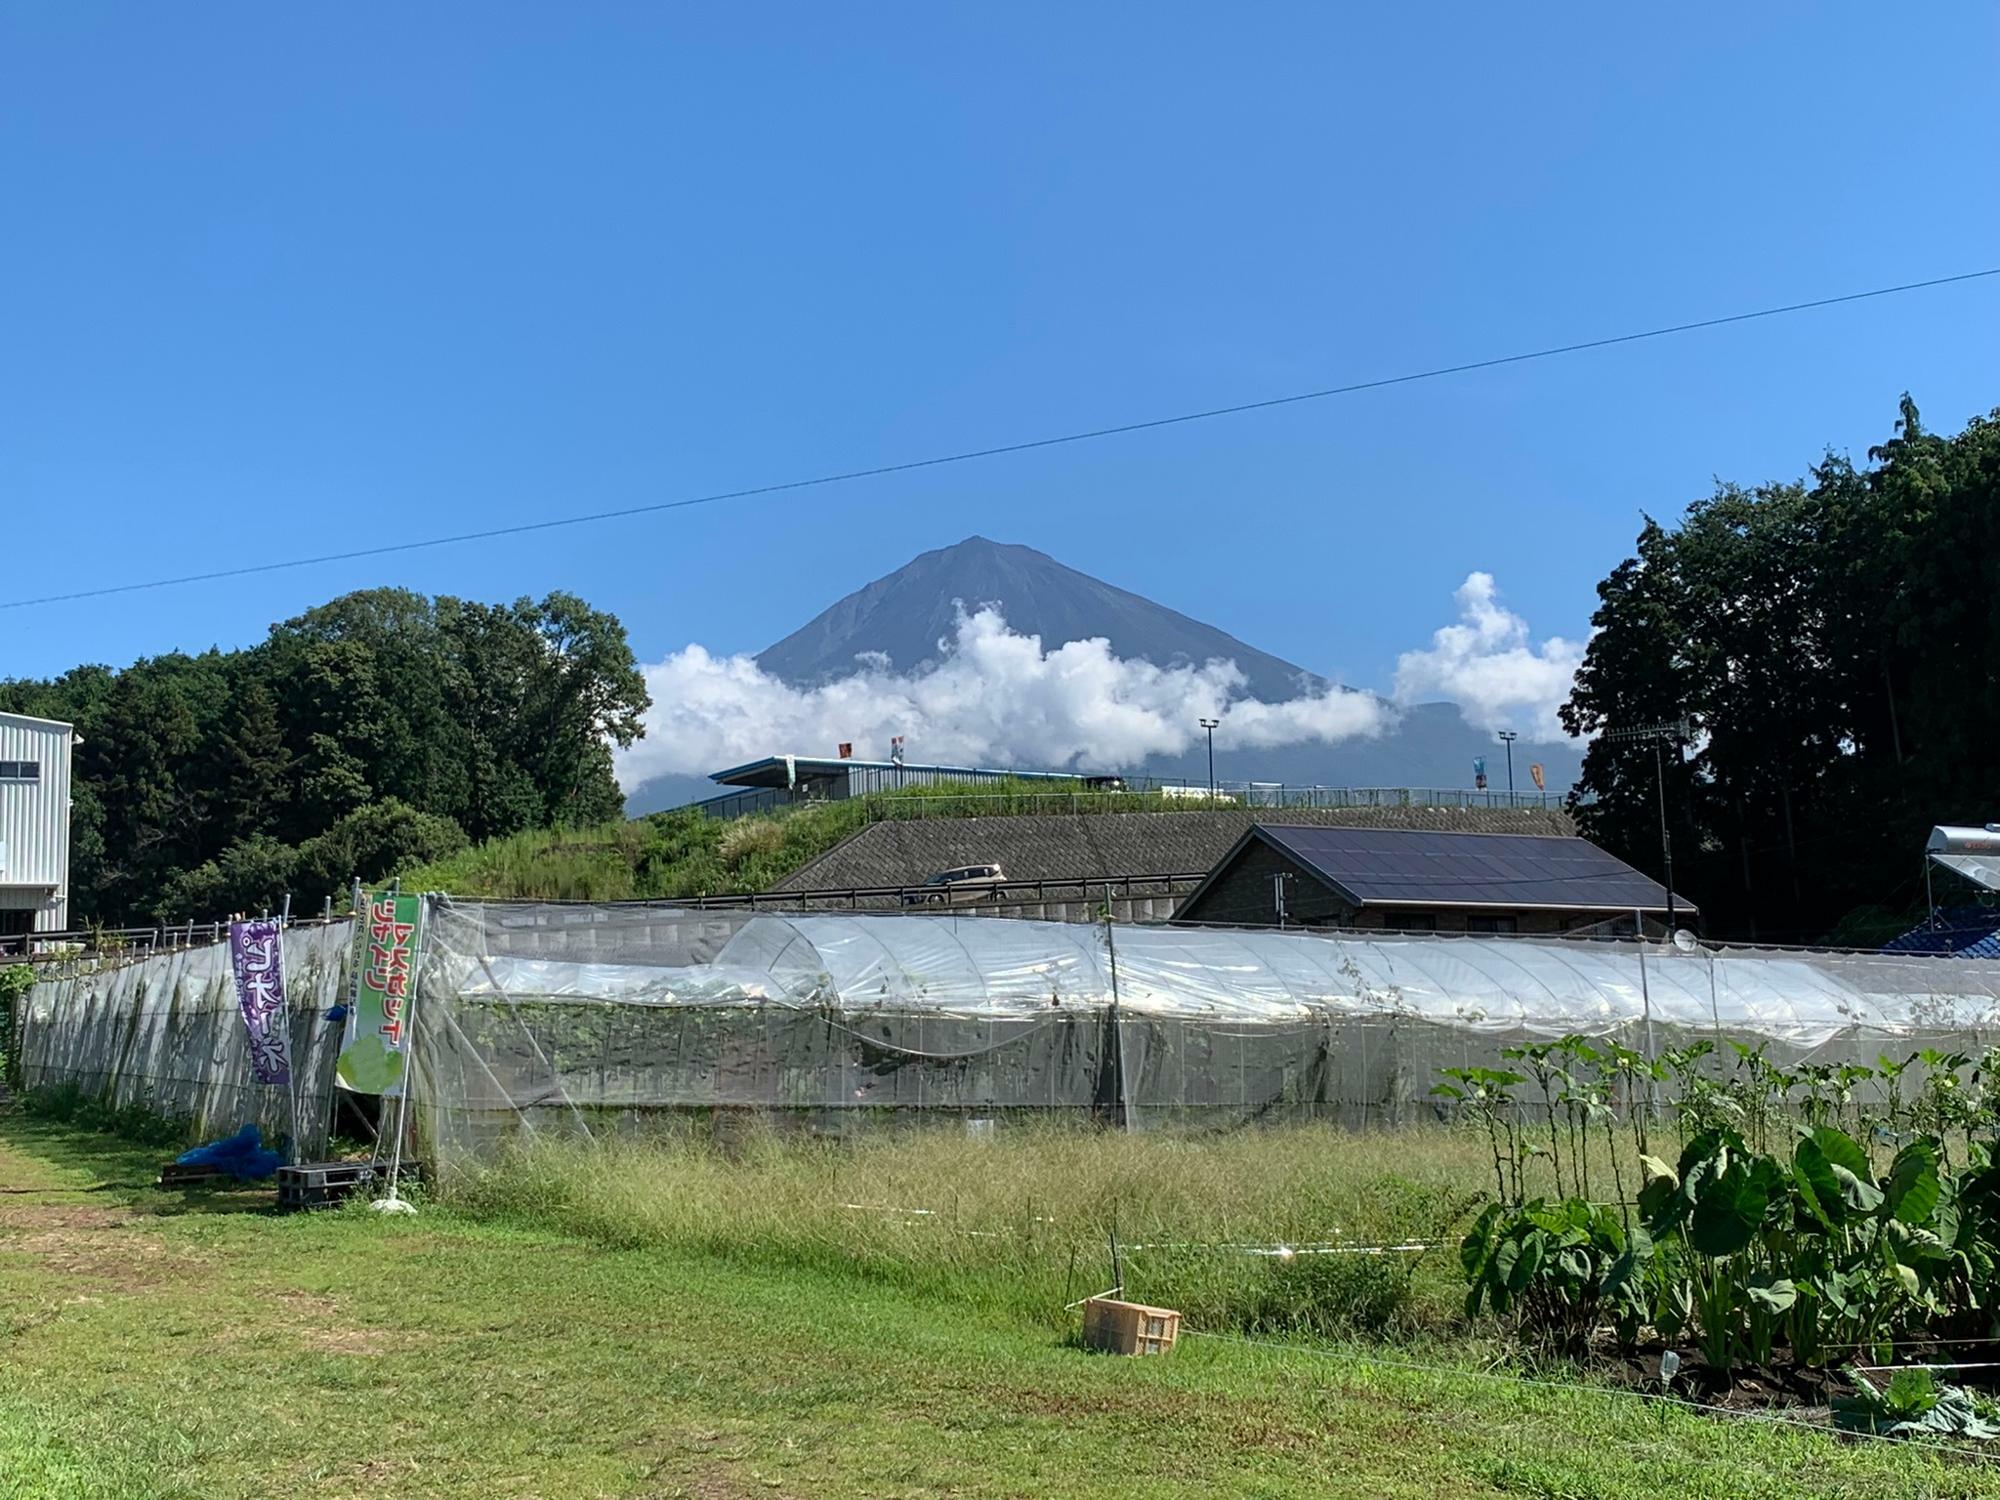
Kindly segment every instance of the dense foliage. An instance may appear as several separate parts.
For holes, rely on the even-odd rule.
[[[1894,438],[1870,451],[1867,468],[1830,455],[1802,482],[1719,488],[1672,531],[1648,519],[1632,556],[1600,584],[1593,640],[1563,719],[1572,732],[1597,734],[1584,763],[1582,820],[1588,834],[1649,872],[1662,868],[1654,750],[1601,732],[1692,718],[1698,731],[1681,756],[1668,752],[1665,766],[1676,885],[1700,905],[1711,934],[1814,941],[1857,908],[1878,908],[1876,930],[1855,922],[1849,934],[1863,941],[1893,932],[1922,896],[1920,854],[1930,825],[2000,818],[1993,794],[1992,748],[2000,742],[2000,610],[2000,420],[1977,418],[1953,438],[1927,433],[1907,396]]]
[[[0,709],[69,721],[78,727],[72,837],[72,920],[114,923],[204,917],[276,903],[286,891],[310,907],[355,875],[374,880],[409,864],[442,858],[474,841],[536,828],[598,823],[619,813],[623,801],[611,771],[611,748],[636,739],[648,698],[620,622],[567,594],[497,606],[381,588],[347,595],[273,627],[265,641],[245,650],[147,658],[123,669],[81,666],[53,680],[0,682]]]
[[[1437,1090],[1484,1128],[1492,1148],[1496,1195],[1462,1242],[1468,1312],[1509,1315],[1532,1337],[1577,1353],[1601,1330],[1629,1348],[1647,1333],[1694,1347],[1712,1372],[1771,1365],[1777,1352],[1806,1367],[1889,1360],[1900,1341],[1984,1339],[2000,1311],[2000,1166],[1995,1149],[2000,1093],[1988,1089],[1996,1058],[1923,1052],[1899,1062],[1778,1068],[1759,1049],[1734,1044],[1734,1067],[1719,1075],[1707,1040],[1647,1062],[1627,1050],[1574,1038],[1512,1050],[1513,1069],[1451,1068]]]

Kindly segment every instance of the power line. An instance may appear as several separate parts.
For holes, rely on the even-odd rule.
[[[840,484],[1171,427],[1654,339],[1998,276],[1997,267],[1794,303],[1264,399],[865,468],[666,501],[429,538],[1,602],[0,610],[96,598],[515,536]]]

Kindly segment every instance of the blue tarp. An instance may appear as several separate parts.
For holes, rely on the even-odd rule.
[[[203,1167],[245,1180],[256,1180],[271,1177],[282,1163],[281,1155],[263,1146],[259,1128],[253,1123],[245,1123],[234,1135],[193,1148],[177,1158],[178,1164]]]

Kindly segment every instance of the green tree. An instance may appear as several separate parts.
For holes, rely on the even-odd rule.
[[[2000,662],[2000,423],[1977,418],[1954,438],[1927,433],[1906,395],[1893,439],[1869,451],[1869,469],[1830,455],[1802,481],[1746,489],[1728,484],[1691,506],[1677,529],[1646,522],[1634,554],[1600,585],[1594,636],[1563,719],[1572,732],[1597,736],[1586,756],[1579,814],[1588,832],[1643,868],[1659,870],[1657,780],[1651,750],[1603,732],[1692,716],[1701,733],[1665,766],[1677,885],[1699,902],[1713,932],[1812,941],[1853,907],[1910,908],[1920,890],[1917,859],[1925,830],[1935,821],[1985,821],[1994,815],[1986,758],[2000,725],[2000,699],[1987,690]]]

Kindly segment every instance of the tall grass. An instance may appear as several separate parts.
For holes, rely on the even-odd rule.
[[[541,1142],[457,1181],[451,1195],[467,1211],[534,1223],[620,1247],[659,1247],[777,1271],[796,1267],[860,1277],[1044,1323],[1061,1323],[1065,1305],[1113,1285],[1112,1236],[1127,1297],[1179,1307],[1198,1326],[1279,1331],[1413,1333],[1439,1330],[1456,1316],[1455,1235],[1479,1197],[1485,1142],[1446,1128],[1349,1135],[1308,1127],[1188,1139],[1027,1125],[976,1138],[960,1127],[928,1126],[842,1142],[785,1137],[757,1130],[723,1142],[688,1129],[641,1139]],[[1414,1241],[1446,1242],[1429,1253],[1352,1253]]]

